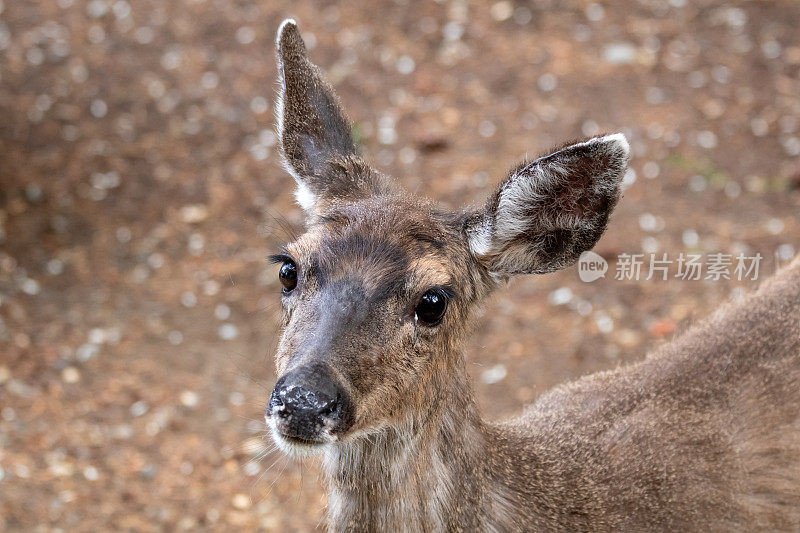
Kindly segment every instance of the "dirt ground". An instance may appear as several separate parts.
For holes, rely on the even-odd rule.
[[[321,527],[325,502],[315,465],[294,463],[271,451],[261,416],[272,385],[279,286],[266,256],[303,227],[300,209],[292,203],[292,181],[279,166],[272,127],[275,88],[274,33],[283,17],[296,17],[315,61],[328,72],[350,113],[365,156],[408,188],[453,206],[482,200],[515,162],[570,139],[619,130],[629,136],[634,154],[623,199],[596,251],[611,262],[606,278],[584,284],[575,267],[552,275],[519,279],[493,297],[479,318],[469,352],[470,368],[485,416],[508,416],[558,382],[639,358],[724,301],[758,285],[753,280],[615,280],[620,253],[762,254],[761,279],[800,247],[800,8],[795,1],[721,2],[689,0],[484,2],[395,0],[382,2],[85,0],[4,1],[0,7],[0,531],[192,530],[311,531]]]

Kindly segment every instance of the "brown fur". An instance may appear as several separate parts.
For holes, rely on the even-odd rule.
[[[325,443],[304,446],[286,441],[273,424],[274,439],[289,453],[321,453],[329,491],[329,526],[340,531],[800,531],[800,258],[743,301],[733,303],[637,364],[589,376],[549,391],[517,418],[501,422],[487,422],[479,416],[467,377],[463,346],[475,307],[508,276],[523,272],[543,272],[566,266],[597,241],[617,200],[628,148],[621,136],[609,136],[571,145],[516,169],[484,207],[451,214],[430,202],[404,194],[350,151],[349,137],[340,143],[327,137],[341,133],[342,122],[321,120],[320,116],[344,117],[330,88],[307,59],[294,23],[284,23],[278,36],[285,104],[279,121],[287,165],[301,188],[307,187],[308,232],[285,248],[300,272],[296,289],[284,295],[285,326],[276,358],[279,375],[307,365],[325,365],[355,405],[354,420],[342,434],[320,433]],[[446,286],[452,295],[441,325],[427,326],[415,320],[415,304],[431,286]]]

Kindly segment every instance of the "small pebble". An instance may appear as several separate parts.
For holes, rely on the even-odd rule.
[[[238,329],[235,325],[227,323],[219,327],[218,333],[220,338],[224,340],[230,340],[235,339],[238,335]]]
[[[595,22],[599,21],[603,19],[605,15],[605,10],[600,4],[596,3],[591,3],[585,10],[585,14],[587,18],[591,21]]]
[[[695,175],[690,178],[689,185],[690,190],[697,192],[701,192],[707,189],[707,181],[705,177],[701,175]]]
[[[604,333],[610,333],[614,328],[614,323],[610,316],[606,313],[602,311],[597,311],[595,314],[595,321],[599,330]]]
[[[92,344],[100,344],[105,342],[106,336],[105,331],[101,328],[94,328],[89,331],[88,338],[88,342]]]
[[[199,402],[199,396],[196,392],[189,390],[183,390],[180,395],[180,401],[182,405],[189,408],[193,408],[197,406]]]
[[[788,261],[793,258],[795,254],[795,250],[792,244],[787,243],[779,246],[776,251],[776,255],[779,259],[784,261]]]
[[[96,468],[92,466],[88,466],[83,470],[83,474],[86,479],[90,481],[94,481],[99,479],[99,473]]]
[[[658,222],[655,216],[650,213],[645,213],[639,216],[639,225],[642,230],[647,231],[656,231],[658,226]]]
[[[615,64],[628,64],[633,63],[636,59],[636,48],[633,44],[625,42],[620,43],[615,43],[607,45],[603,48],[603,57],[608,63]]]
[[[180,298],[181,304],[185,307],[190,308],[195,306],[197,302],[197,298],[195,294],[191,292],[187,291],[181,294]]]
[[[269,109],[269,105],[266,98],[258,96],[260,97],[254,97],[250,102],[249,108],[253,113],[258,114],[263,114]]]
[[[81,375],[78,369],[74,367],[67,367],[62,370],[62,379],[65,383],[72,384],[76,383],[81,380]]]
[[[23,292],[29,295],[36,295],[40,293],[41,287],[39,283],[35,280],[30,278],[25,278],[22,282],[20,287]]]
[[[785,224],[781,219],[777,218],[771,218],[767,224],[767,231],[773,235],[777,235],[783,232],[785,228]]]
[[[254,41],[256,36],[255,32],[250,26],[244,26],[239,28],[236,32],[236,38],[239,43],[244,44],[249,44]]]
[[[91,102],[90,111],[93,116],[97,118],[101,118],[105,116],[107,112],[108,108],[106,103],[101,100],[97,99]]]
[[[210,280],[203,283],[203,293],[208,296],[214,296],[219,292],[220,288],[220,284],[215,280]]]
[[[695,247],[699,242],[699,235],[695,230],[691,229],[683,230],[682,239],[685,246],[691,247]]]
[[[201,204],[196,204],[194,205],[188,205],[181,208],[180,213],[182,222],[194,224],[202,222],[208,218],[208,210],[206,206]]]
[[[158,269],[162,267],[165,263],[165,257],[161,254],[156,252],[149,255],[147,259],[147,262],[150,267],[154,269]]]
[[[98,346],[90,343],[87,343],[80,346],[76,351],[76,356],[78,360],[84,362],[94,357],[98,354],[100,350]]]
[[[568,287],[563,287],[554,291],[549,295],[548,300],[551,305],[563,305],[568,303],[572,300],[573,296],[572,290]]]
[[[407,56],[401,56],[397,62],[397,70],[402,74],[409,74],[413,72],[415,68],[415,63],[413,59]]]
[[[447,23],[443,28],[443,33],[446,40],[453,41],[460,39],[463,34],[464,30],[462,25],[457,22],[453,21]]]
[[[697,141],[700,146],[706,149],[711,149],[717,147],[717,136],[713,132],[709,131],[703,131],[697,134]]]
[[[258,462],[254,461],[249,461],[244,465],[243,470],[246,475],[251,477],[256,475],[260,473],[261,468]]]
[[[216,306],[214,314],[218,320],[227,320],[231,314],[231,310],[229,306],[225,304],[220,304]]]
[[[251,504],[251,500],[246,494],[238,493],[233,497],[232,502],[233,506],[238,509],[245,509],[249,508]]]
[[[482,121],[478,128],[478,132],[481,137],[488,138],[493,136],[497,130],[496,125],[492,121],[486,120],[487,121]]]
[[[492,384],[497,383],[506,378],[507,372],[505,365],[501,364],[497,364],[486,370],[481,373],[481,379],[484,383],[488,384]]]
[[[46,269],[50,275],[58,275],[62,273],[64,269],[64,264],[61,260],[57,259],[53,259],[47,262]]]
[[[242,393],[238,392],[232,392],[229,396],[229,401],[232,405],[237,406],[242,406],[245,401],[245,397]]]
[[[131,405],[130,410],[131,416],[138,417],[144,415],[148,410],[148,405],[145,401],[141,400]]]
[[[785,151],[787,155],[794,156],[800,155],[800,138],[796,137],[789,137],[782,142]]]
[[[504,21],[510,18],[514,13],[514,7],[510,1],[504,0],[495,3],[491,6],[490,13],[493,19],[499,22]]]
[[[182,333],[177,330],[173,330],[168,333],[168,340],[172,345],[176,346],[182,343],[184,338]]]
[[[116,237],[118,241],[123,244],[128,242],[131,240],[132,234],[130,229],[126,227],[121,227],[116,230]]]
[[[643,169],[643,173],[646,179],[654,179],[658,177],[660,172],[660,168],[658,164],[651,161],[644,164]]]
[[[537,83],[539,87],[542,91],[548,92],[556,89],[558,84],[558,80],[555,75],[549,73],[545,73],[540,76]]]

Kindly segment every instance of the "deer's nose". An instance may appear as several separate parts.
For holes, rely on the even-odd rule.
[[[313,367],[303,367],[286,375],[278,381],[272,393],[266,414],[275,418],[277,428],[282,436],[310,442],[321,442],[325,433],[332,433],[342,429],[348,417],[349,401],[346,391],[332,379],[330,372],[323,365]]]
[[[338,398],[329,396],[323,392],[315,391],[301,385],[289,384],[273,391],[270,403],[274,413],[283,418],[291,416],[308,417],[330,417],[335,416],[339,405]]]

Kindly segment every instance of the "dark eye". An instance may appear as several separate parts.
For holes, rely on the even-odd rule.
[[[297,285],[297,268],[294,262],[290,261],[285,261],[281,267],[279,273],[279,279],[283,287],[284,292],[288,293],[295,289]]]
[[[415,308],[415,319],[424,325],[431,326],[437,325],[443,317],[447,307],[447,297],[441,289],[431,289],[422,295]]]

